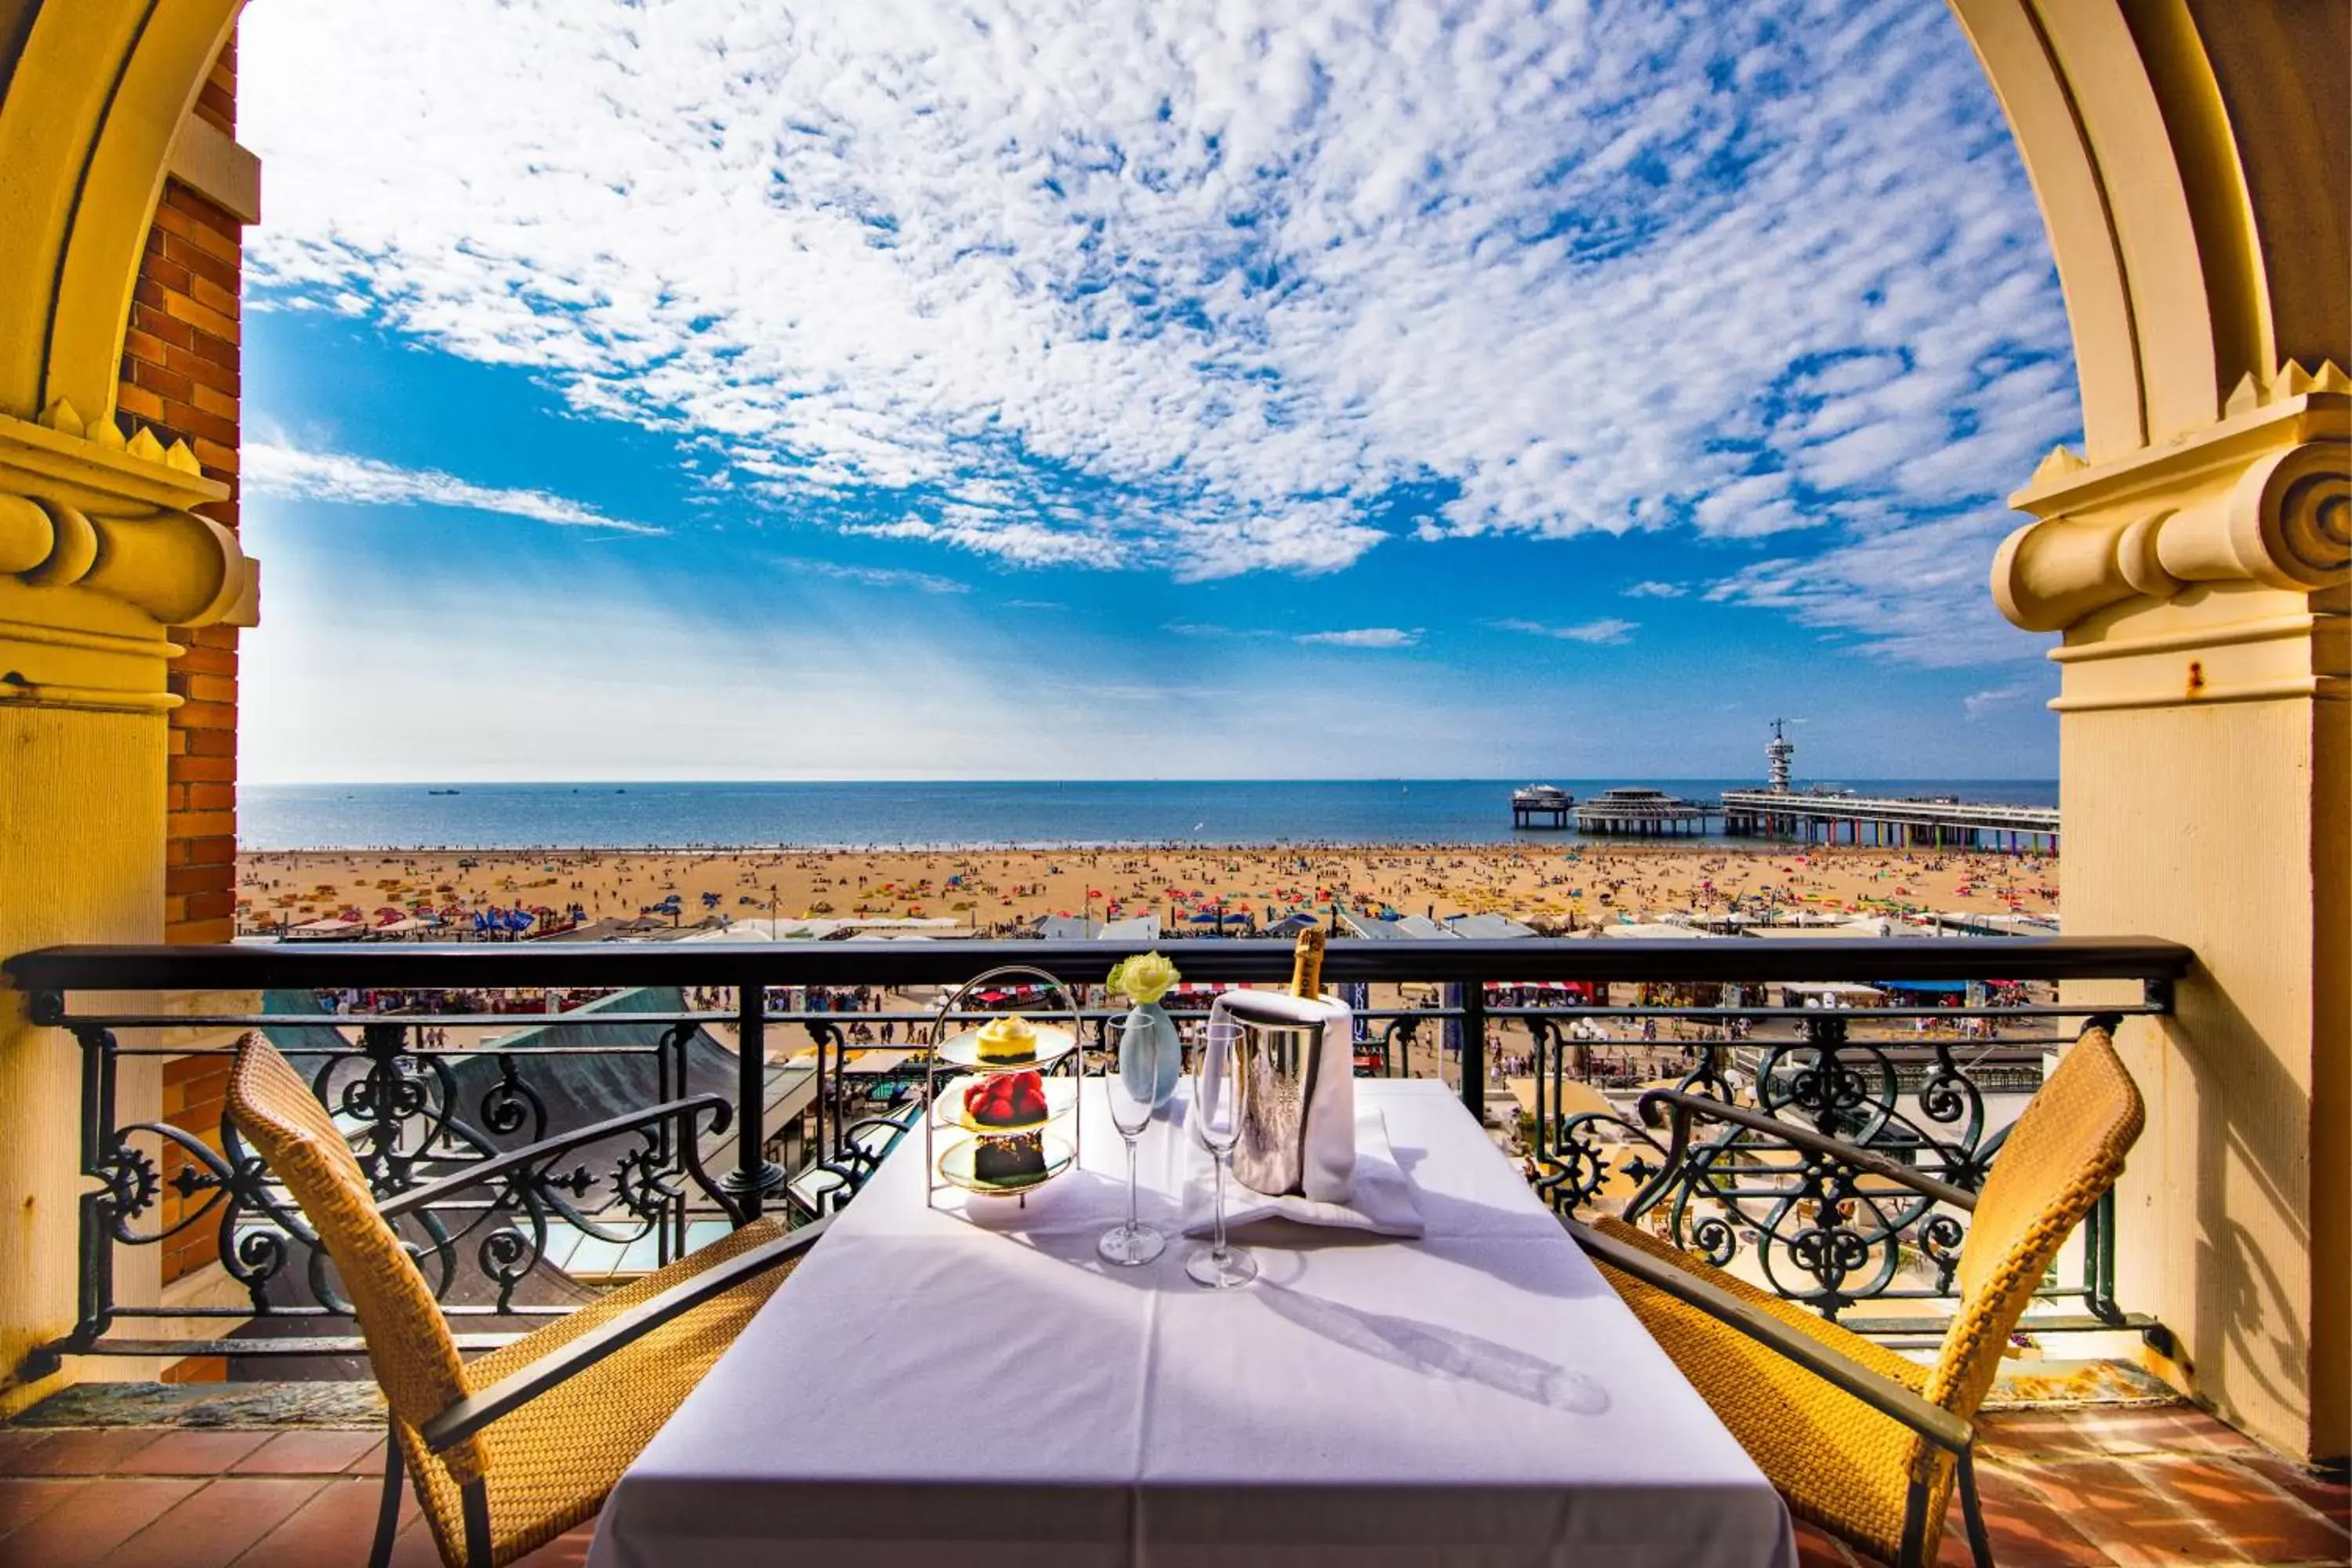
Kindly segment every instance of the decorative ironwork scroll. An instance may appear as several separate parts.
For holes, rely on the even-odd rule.
[[[1717,1268],[1734,1267],[1776,1293],[1834,1319],[1863,1303],[1951,1299],[1968,1217],[1845,1161],[1800,1149],[1764,1131],[1727,1121],[1708,1125],[1677,1149],[1636,1114],[1590,1109],[1562,1113],[1559,1086],[1578,1075],[1580,1045],[1559,1020],[1529,1019],[1551,1113],[1539,1117],[1530,1179],[1560,1213],[1598,1206],[1656,1226],[1677,1246]],[[2013,1059],[1995,1074],[1962,1058],[1950,1037],[1855,1039],[1844,1016],[1805,1016],[1798,1037],[1755,1041],[1743,1050],[1726,1041],[1706,1041],[1675,1089],[1780,1118],[1971,1192],[1981,1188],[2006,1131],[1990,1131],[1984,1077],[2002,1077],[2001,1089],[2022,1089]],[[2094,1234],[2081,1296],[2095,1316],[2120,1322],[2097,1256],[2103,1237]]]

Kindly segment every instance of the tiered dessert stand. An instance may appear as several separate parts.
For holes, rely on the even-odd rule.
[[[925,1153],[929,1203],[945,1190],[1019,1200],[1077,1165],[1080,1144],[1079,1095],[1084,1075],[1083,1017],[1076,993],[1053,974],[1034,967],[1016,965],[992,969],[967,982],[951,996],[933,1026],[926,1071]],[[1036,1033],[1036,1054],[1019,1061],[984,1061],[979,1054],[982,1026],[953,1022],[970,1010],[973,994],[1008,982],[1037,984],[1061,999],[1049,1022],[1024,1014]],[[1046,1106],[1041,1118],[1001,1127],[975,1121],[965,1106],[965,1089],[997,1076],[1025,1071],[1040,1073]],[[982,1145],[1037,1136],[1043,1154],[1043,1170],[1015,1177],[989,1177],[976,1169]]]

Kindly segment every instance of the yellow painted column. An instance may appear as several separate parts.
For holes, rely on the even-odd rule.
[[[163,936],[168,688],[169,627],[254,622],[258,576],[229,531],[191,510],[227,495],[186,447],[121,421],[113,407],[126,317],[138,260],[177,135],[237,11],[237,0],[33,0],[0,28],[0,957],[59,942],[154,942]],[[27,1357],[69,1331],[77,1317],[79,1204],[84,1191],[79,1053],[68,1035],[31,1025],[23,994],[0,987],[0,1405],[2,1417],[44,1394],[55,1379],[27,1376]],[[122,1120],[153,1110],[152,1070],[123,1078]],[[123,1299],[152,1298],[153,1280],[119,1279]]]
[[[65,942],[153,942],[163,938],[167,711],[180,700],[166,691],[167,626],[252,620],[256,574],[227,531],[184,509],[215,497],[224,488],[158,456],[133,456],[125,444],[0,416],[0,955]],[[0,1200],[7,1214],[6,1268],[0,1268],[0,1413],[37,1394],[16,1374],[27,1354],[68,1331],[75,1319],[79,1194],[84,1191],[79,1053],[68,1035],[31,1025],[24,995],[0,989]],[[125,1121],[152,1111],[152,1071],[126,1073],[120,1087]],[[128,1295],[152,1294],[153,1284],[123,1279]]]
[[[2037,519],[2005,542],[1991,572],[1995,599],[2019,626],[2063,633],[2059,711],[2067,932],[2167,936],[2198,953],[2169,1022],[2137,1021],[2118,1042],[2148,1101],[2149,1124],[2119,1189],[2118,1286],[2124,1306],[2157,1314],[2177,1339],[2158,1367],[2253,1435],[2298,1458],[2342,1457],[2352,1444],[2352,1283],[2349,1279],[2352,914],[2347,914],[2352,572],[2352,9],[2334,3],[2240,5],[2227,0],[1950,0],[2002,102],[2044,216],[2066,300],[2084,398],[2084,452],[2053,451],[2012,503]]]
[[[2059,699],[2067,933],[2161,935],[2192,946],[2198,957],[2170,1021],[2137,1020],[2118,1043],[2148,1102],[2150,1121],[2118,1195],[2118,1295],[2126,1307],[2156,1313],[2180,1342],[2161,1367],[2258,1436],[2300,1456],[2342,1454],[2351,1303],[2345,1275],[2347,993],[2347,514],[2352,514],[2352,385],[2331,365],[2323,376],[2284,375],[2240,413],[2189,441],[2095,468],[2055,460],[2014,502],[2047,519],[2011,536],[1996,567],[1995,595],[2021,625],[2065,630]]]

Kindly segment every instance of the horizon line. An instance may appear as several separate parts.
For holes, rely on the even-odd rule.
[[[786,786],[980,784],[1012,785],[1335,784],[1498,784],[1548,782],[1543,775],[1236,775],[1212,777],[1067,777],[947,776],[761,778],[659,778],[619,777],[516,779],[430,778],[401,779],[247,779],[239,788],[436,788],[456,786],[491,788],[714,785]],[[1879,774],[1859,773],[1801,780],[1804,784],[1915,783],[2057,784],[2057,774]],[[1578,775],[1555,773],[1548,777],[1588,784],[1607,777],[1626,777],[1652,783],[1718,783],[1742,774],[1664,774]]]

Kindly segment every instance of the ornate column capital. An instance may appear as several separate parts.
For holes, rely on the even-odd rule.
[[[2309,595],[2352,584],[2352,378],[2330,361],[2312,372],[2290,361],[2265,386],[2242,381],[2220,421],[2191,436],[2095,467],[2057,447],[2011,502],[2037,519],[2006,539],[1993,561],[1991,591],[2005,616],[2028,631],[2065,631],[2116,606],[2176,600],[2199,584],[2251,584]]]
[[[163,660],[181,651],[164,637],[168,627],[257,623],[259,571],[229,530],[190,509],[228,498],[228,486],[206,478],[184,443],[166,448],[144,427],[126,439],[110,416],[85,425],[71,405],[59,401],[37,424],[0,416],[0,704],[161,713],[179,701],[165,689]]]

